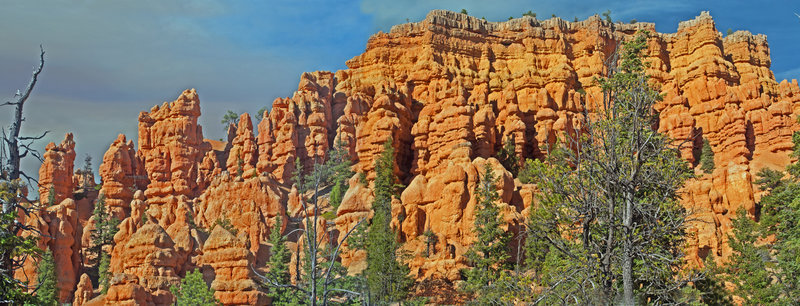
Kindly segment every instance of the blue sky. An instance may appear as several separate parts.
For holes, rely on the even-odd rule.
[[[218,121],[226,109],[252,112],[295,90],[301,73],[305,71],[345,69],[345,61],[363,52],[368,37],[378,31],[388,31],[392,25],[422,19],[432,9],[468,10],[471,15],[498,21],[532,10],[542,19],[554,14],[565,19],[582,19],[610,8],[614,20],[655,22],[658,32],[675,33],[679,21],[691,19],[704,10],[710,10],[719,30],[746,30],[767,35],[772,53],[772,67],[778,79],[800,78],[800,20],[793,12],[800,12],[800,1],[645,1],[641,0],[571,1],[533,1],[513,0],[504,2],[480,0],[398,1],[375,0],[345,1],[300,0],[238,1],[207,0],[77,1],[58,0],[30,1],[1,0],[0,10],[0,98],[9,98],[26,84],[37,59],[39,43],[47,50],[45,69],[38,85],[26,108],[25,133],[30,134],[51,130],[49,141],[60,141],[66,132],[74,132],[79,161],[88,152],[95,160],[95,170],[109,144],[122,132],[135,140],[138,113],[164,101],[173,101],[184,88],[197,88],[203,112],[201,120],[207,138],[222,138],[224,133]],[[0,108],[0,126],[7,126],[11,118],[10,108]],[[39,165],[30,159],[24,167],[34,173]]]

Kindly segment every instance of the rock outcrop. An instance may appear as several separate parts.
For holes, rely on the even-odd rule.
[[[89,301],[94,297],[93,286],[91,280],[87,274],[83,273],[77,286],[74,294],[74,298],[71,304],[75,306],[80,306],[85,304]]]
[[[174,243],[167,233],[159,224],[149,221],[131,236],[121,252],[122,272],[114,274],[114,279],[121,279],[121,281],[112,281],[109,288],[109,292],[106,301],[122,301],[126,299],[141,300],[139,287],[147,293],[145,299],[157,305],[169,305],[173,303],[174,298],[168,287],[176,285],[181,281],[178,273],[179,265]],[[117,286],[118,297],[112,299],[112,290]]]
[[[245,236],[236,237],[221,226],[215,226],[203,247],[204,251],[203,262],[210,267],[203,273],[212,279],[211,288],[215,290],[215,297],[222,303],[226,305],[264,305],[267,301],[266,295],[260,291],[257,283],[253,280],[255,276],[251,267],[254,257],[247,247]]]
[[[288,183],[295,168],[301,165],[305,170],[312,169],[314,164],[324,162],[335,130],[331,112],[331,108],[334,79],[333,73],[327,72],[315,72],[302,74],[297,90],[291,98],[279,98],[273,101],[271,111],[265,115],[258,127],[259,134],[258,139],[259,153],[258,172],[271,172],[280,183]],[[300,160],[300,165],[295,165],[296,159]]]
[[[165,102],[162,106],[155,106],[148,112],[142,112],[139,116],[139,133],[138,142],[139,148],[136,154],[139,163],[143,168],[149,182],[145,194],[149,205],[167,205],[174,208],[177,202],[176,197],[182,195],[193,198],[201,192],[197,189],[198,166],[202,161],[206,151],[210,150],[210,145],[203,141],[202,128],[196,123],[201,113],[199,98],[195,90],[185,90],[175,101],[169,103]],[[171,224],[173,220],[159,220],[163,227]]]
[[[71,302],[73,297],[72,294],[78,279],[80,263],[78,238],[76,234],[79,225],[78,224],[75,201],[71,198],[67,198],[57,205],[48,208],[47,212],[50,216],[49,233],[52,240],[49,246],[54,258],[56,269],[55,273],[58,280],[57,287],[59,291],[59,302]]]
[[[229,175],[223,175],[214,179],[204,193],[195,200],[194,205],[195,218],[194,223],[203,228],[210,229],[215,227],[217,223],[227,221],[241,233],[247,235],[248,248],[259,260],[262,265],[266,261],[266,244],[269,231],[279,213],[286,221],[285,208],[281,203],[287,202],[278,188],[278,183],[267,176],[253,177],[243,181],[239,179],[235,180]]]
[[[102,185],[101,192],[105,197],[105,204],[112,216],[122,220],[129,216],[131,208],[129,204],[133,198],[134,192],[139,187],[146,183],[146,177],[141,177],[137,174],[138,162],[134,148],[133,142],[127,140],[125,135],[120,134],[103,156],[103,160],[99,168],[99,173],[102,180]]]
[[[73,182],[73,176],[74,162],[76,154],[74,150],[75,146],[72,133],[67,133],[63,141],[58,145],[51,142],[45,147],[44,160],[39,170],[39,191],[40,199],[50,205],[55,205],[67,198],[71,198],[74,187]]]
[[[530,16],[494,23],[454,12],[433,10],[420,22],[402,24],[370,37],[365,52],[347,61],[348,70],[304,73],[293,96],[276,99],[255,128],[249,114],[240,115],[238,125],[229,125],[228,142],[204,140],[199,124],[200,100],[194,89],[184,91],[176,100],[139,114],[138,149],[121,134],[105,153],[100,171],[107,208],[122,220],[112,253],[112,279],[105,303],[172,303],[167,288],[188,271],[198,266],[224,304],[263,304],[267,299],[254,281],[253,269],[261,272],[268,257],[267,236],[279,214],[293,228],[302,227],[304,201],[292,176],[301,167],[308,174],[336,144],[345,147],[355,171],[333,220],[320,222],[320,228],[341,239],[358,221],[370,218],[375,161],[389,139],[395,151],[394,172],[405,187],[392,202],[393,224],[404,247],[413,257],[408,263],[416,280],[458,280],[466,262],[463,255],[476,238],[472,232],[476,186],[486,163],[499,178],[500,206],[507,230],[517,234],[535,200],[536,185],[519,183],[495,158],[506,142],[513,142],[519,160],[545,157],[554,144],[582,129],[583,119],[603,107],[603,94],[594,79],[608,73],[607,60],[622,42],[642,30],[650,31],[646,49],[647,73],[665,98],[656,105],[659,131],[671,137],[698,174],[685,185],[681,202],[693,215],[687,249],[689,264],[701,265],[709,255],[724,261],[732,252],[726,241],[736,211],[741,208],[754,215],[762,192],[752,185],[759,171],[766,168],[781,169],[791,161],[792,135],[800,126],[794,119],[800,114],[800,89],[796,80],[777,82],[772,72],[766,36],[740,31],[723,37],[707,12],[678,25],[676,33],[656,33],[653,23],[613,24],[594,16],[575,23],[556,18],[540,20]],[[69,299],[80,272],[75,255],[93,226],[73,216],[76,204],[92,201],[72,198],[79,179],[73,179],[74,144],[70,133],[60,145],[49,144],[40,173],[42,200],[53,194],[55,206],[27,217],[23,222],[55,236],[39,241],[70,269],[60,272],[62,298]],[[344,245],[341,262],[354,273],[364,269],[365,252],[348,250],[347,241],[336,241]],[[716,167],[710,174],[699,170],[699,158],[704,138],[712,145]],[[318,205],[330,216],[331,209],[325,195]],[[86,300],[87,284],[81,281],[78,299]],[[432,231],[436,242],[429,246],[422,233]],[[216,224],[230,220],[231,231]],[[291,250],[304,244],[294,237]],[[297,253],[291,259],[296,263],[303,259]]]

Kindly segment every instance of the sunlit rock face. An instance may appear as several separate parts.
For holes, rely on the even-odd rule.
[[[682,156],[698,174],[682,190],[681,203],[693,214],[686,251],[690,264],[699,264],[712,253],[723,260],[732,253],[726,241],[736,210],[742,207],[752,215],[762,194],[753,184],[757,172],[764,168],[781,169],[790,162],[791,134],[800,129],[794,118],[800,113],[800,89],[796,81],[778,83],[772,74],[766,36],[740,31],[723,37],[707,12],[678,25],[676,33],[656,33],[653,23],[611,24],[595,16],[581,22],[525,17],[502,22],[490,22],[458,13],[435,10],[420,22],[398,25],[369,39],[365,52],[347,61],[346,71],[302,73],[297,90],[288,98],[276,98],[259,123],[246,114],[239,116],[238,124],[229,126],[227,143],[205,140],[199,125],[200,99],[196,90],[186,90],[175,100],[140,113],[137,143],[120,134],[105,154],[99,171],[107,209],[122,221],[111,252],[112,278],[107,296],[98,298],[108,303],[173,303],[168,287],[194,268],[199,268],[224,304],[259,304],[267,301],[254,273],[264,271],[270,248],[266,240],[271,230],[303,227],[302,221],[312,202],[302,199],[293,176],[300,168],[306,173],[328,158],[334,145],[341,145],[349,155],[355,172],[337,210],[329,207],[326,192],[318,203],[329,219],[321,220],[320,228],[336,228],[330,243],[343,243],[342,262],[353,273],[364,269],[365,252],[351,249],[341,238],[361,220],[372,216],[374,165],[389,140],[395,152],[394,171],[403,187],[392,200],[393,225],[411,258],[408,263],[415,278],[457,280],[467,263],[464,254],[476,238],[473,232],[476,187],[487,165],[498,179],[499,205],[506,229],[517,236],[537,193],[534,184],[521,184],[495,157],[505,142],[514,142],[519,160],[544,157],[557,141],[580,130],[582,120],[602,107],[603,93],[594,80],[608,73],[607,60],[621,44],[641,30],[650,31],[646,54],[647,72],[664,97],[657,105],[659,131],[673,138]],[[74,143],[69,135],[61,145],[49,144],[41,172],[43,195],[53,190],[57,205],[27,217],[25,223],[52,234],[39,243],[53,249],[57,261],[73,268],[59,272],[64,301],[90,298],[76,254],[89,245],[93,221],[74,216],[79,199],[71,200],[77,185],[73,181]],[[710,174],[698,170],[702,141],[707,138],[713,150],[716,169]],[[432,231],[436,243],[428,244],[422,233]],[[291,249],[304,243],[291,235]],[[216,225],[227,220],[229,230]],[[274,224],[279,215],[284,224]]]
[[[404,143],[408,123],[397,111],[367,112],[365,123],[378,120],[378,114],[395,118],[375,128],[365,124],[355,126],[360,141],[359,130],[380,142],[395,125],[402,131],[394,133],[399,175],[408,186],[401,197],[404,239],[409,242],[421,239],[420,232],[444,223],[451,226],[437,233],[443,241],[461,241],[455,248],[455,268],[471,238],[468,222],[462,224],[460,233],[451,233],[459,218],[431,215],[425,197],[440,199],[452,197],[450,214],[469,216],[467,206],[454,204],[472,201],[468,183],[451,185],[455,182],[472,182],[468,179],[456,179],[464,169],[456,170],[481,157],[486,158],[494,155],[506,139],[513,139],[520,159],[542,157],[556,140],[577,130],[585,112],[590,114],[602,105],[602,92],[593,79],[608,72],[606,60],[623,41],[642,29],[651,32],[646,51],[647,71],[665,98],[655,107],[661,117],[657,128],[681,145],[681,156],[697,168],[702,139],[708,139],[715,154],[716,169],[710,174],[699,173],[683,190],[682,204],[694,214],[696,221],[691,224],[687,251],[690,262],[696,264],[711,253],[725,259],[730,253],[726,237],[731,228],[731,219],[740,206],[753,215],[760,192],[753,184],[757,172],[764,168],[781,169],[790,162],[791,134],[799,128],[794,118],[798,115],[798,86],[796,81],[777,83],[770,68],[769,50],[765,36],[739,31],[725,37],[718,32],[710,15],[705,11],[693,20],[680,23],[676,33],[659,34],[651,23],[611,24],[595,16],[581,22],[570,22],[555,18],[544,20],[527,17],[495,23],[447,11],[432,11],[423,21],[395,26],[389,33],[378,33],[369,40],[366,52],[346,62],[351,69],[337,73],[337,91],[345,94],[337,100],[353,104],[358,101],[373,101],[371,109],[378,108],[378,89],[396,87],[411,97],[389,100],[411,110],[411,146]],[[358,168],[369,172],[370,151],[356,140]],[[527,206],[513,202],[530,188],[518,184],[510,189],[514,195],[504,202],[518,208],[518,215]],[[441,269],[441,276],[446,276],[452,269]],[[349,227],[343,222],[337,222],[343,230]],[[341,139],[353,139],[342,132]],[[421,247],[406,246],[419,252]]]

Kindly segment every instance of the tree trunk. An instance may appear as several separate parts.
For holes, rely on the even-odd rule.
[[[626,196],[626,204],[624,218],[624,225],[625,233],[622,268],[623,274],[624,299],[623,301],[624,305],[634,305],[632,266],[633,253],[632,246],[632,227],[633,195],[629,193]]]

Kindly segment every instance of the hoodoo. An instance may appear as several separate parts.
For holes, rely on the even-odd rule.
[[[115,246],[102,249],[112,255],[108,295],[93,294],[87,266],[80,264],[89,235],[95,221],[79,223],[74,211],[87,210],[88,201],[79,201],[72,178],[75,144],[70,133],[61,145],[48,144],[40,172],[40,195],[56,199],[52,207],[27,217],[27,222],[51,234],[40,243],[50,247],[59,266],[59,301],[76,303],[172,303],[174,297],[169,288],[196,267],[223,304],[262,304],[269,300],[258,276],[268,272],[269,232],[277,230],[288,235],[292,252],[308,241],[298,238],[306,225],[304,216],[316,202],[321,213],[318,239],[332,250],[342,243],[341,262],[353,274],[364,270],[366,255],[342,238],[363,218],[371,218],[376,160],[390,139],[395,151],[394,172],[402,186],[391,201],[392,223],[414,280],[458,282],[469,264],[464,254],[477,239],[473,230],[476,206],[476,188],[486,164],[495,176],[503,227],[518,239],[529,210],[535,203],[536,185],[522,183],[497,157],[506,143],[513,143],[518,163],[547,156],[560,139],[581,130],[583,119],[602,107],[603,91],[594,79],[607,75],[609,59],[622,43],[642,31],[648,31],[645,56],[647,73],[664,98],[656,104],[658,130],[672,138],[696,173],[682,189],[680,202],[692,215],[685,255],[689,265],[702,266],[709,255],[723,264],[733,252],[727,241],[737,209],[743,208],[753,217],[763,192],[754,185],[757,173],[764,168],[781,170],[792,161],[792,134],[800,129],[800,90],[797,81],[775,81],[766,36],[740,31],[723,36],[707,11],[678,25],[676,33],[657,33],[653,23],[612,23],[595,16],[575,23],[557,18],[542,20],[528,16],[497,23],[450,11],[432,10],[422,21],[396,25],[387,33],[378,32],[368,40],[365,52],[347,61],[348,70],[304,73],[293,96],[275,99],[259,123],[244,113],[230,130],[227,147],[205,139],[197,118],[201,115],[200,95],[193,89],[184,91],[174,102],[166,102],[138,115],[138,135],[120,135],[110,146],[99,169],[107,210],[122,222]],[[336,145],[342,146],[356,174],[342,184],[341,205],[330,205],[330,189],[324,189],[321,198],[303,200],[297,178],[329,159]],[[708,140],[716,167],[712,171],[702,172],[699,158],[704,140]],[[292,254],[292,276],[301,273],[306,254]],[[520,254],[515,246],[508,254],[515,261]],[[24,266],[33,276],[35,265]],[[279,215],[285,224],[275,224]]]

